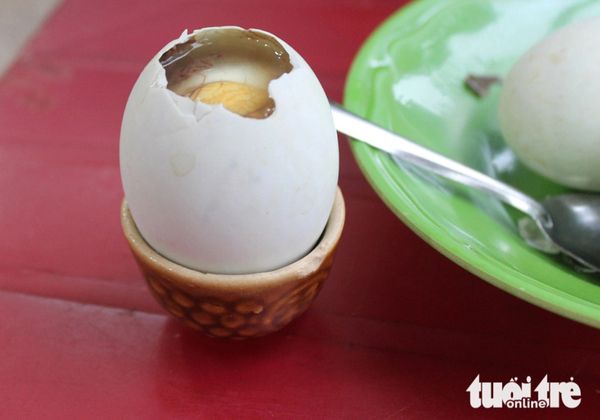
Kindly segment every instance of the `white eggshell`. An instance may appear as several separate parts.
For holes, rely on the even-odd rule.
[[[506,78],[500,100],[499,117],[501,128],[507,142],[521,160],[532,169],[557,182],[574,188],[600,191],[600,17],[574,23],[552,34],[530,49],[516,64]]]
[[[225,273],[249,273],[273,270],[299,259],[312,249],[324,229],[333,204],[337,184],[338,168],[337,137],[326,95],[312,70],[296,51],[275,36],[262,31],[276,40],[288,51],[293,69],[270,83],[269,92],[276,105],[275,113],[264,119],[246,118],[226,110],[222,105],[206,105],[178,95],[166,88],[167,82],[164,70],[159,61],[162,54],[173,46],[188,39],[187,33],[164,47],[146,66],[132,90],[123,118],[120,147],[121,173],[127,203],[141,234],[154,249],[173,261],[204,272]]]

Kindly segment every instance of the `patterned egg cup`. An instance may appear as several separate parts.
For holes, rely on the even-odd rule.
[[[205,273],[187,268],[167,259],[153,250],[141,236],[124,199],[121,209],[121,221],[124,232],[134,256],[154,297],[172,315],[193,329],[201,331],[212,337],[239,339],[262,336],[280,329],[303,313],[310,305],[320,290],[329,273],[345,221],[345,206],[342,193],[338,187],[332,211],[322,236],[313,250],[300,260],[274,271],[251,274],[228,275]]]

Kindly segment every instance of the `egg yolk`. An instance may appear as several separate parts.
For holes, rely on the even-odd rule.
[[[266,89],[242,83],[230,81],[220,81],[205,84],[197,88],[189,95],[191,99],[208,104],[221,104],[230,111],[245,117],[256,118],[265,118],[272,114],[275,108],[275,104],[272,98],[270,98]]]

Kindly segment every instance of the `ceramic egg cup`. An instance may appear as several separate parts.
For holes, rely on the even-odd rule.
[[[279,330],[304,312],[316,297],[329,273],[345,221],[345,206],[342,193],[338,187],[332,210],[325,229],[319,241],[310,253],[293,263],[273,271],[252,274],[230,275],[205,273],[182,266],[162,256],[152,249],[139,233],[125,200],[121,208],[121,221],[124,232],[134,256],[154,297],[172,315],[190,327],[214,337],[233,339],[242,339],[261,336]]]

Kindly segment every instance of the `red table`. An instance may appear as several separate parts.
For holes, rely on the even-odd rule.
[[[267,29],[293,45],[313,67],[331,98],[340,101],[346,72],[361,42],[382,20],[401,5],[401,1],[304,0],[296,1],[171,0],[167,2],[67,0],[34,36],[0,84],[0,418],[270,418],[410,418],[490,416],[525,414],[589,417],[600,409],[600,332],[531,306],[494,288],[450,262],[421,241],[384,206],[365,181],[342,138],[340,183],[347,201],[347,224],[331,276],[312,308],[303,317],[276,335],[247,342],[223,342],[204,337],[165,316],[147,291],[120,230],[119,206],[122,195],[118,166],[118,141],[121,116],[130,88],[145,62],[163,45],[186,28],[230,24]],[[511,377],[532,375],[535,383],[548,373],[553,380],[568,381],[571,375],[582,388],[582,406],[573,410],[473,410],[465,390],[478,373],[483,380],[507,382]]]

